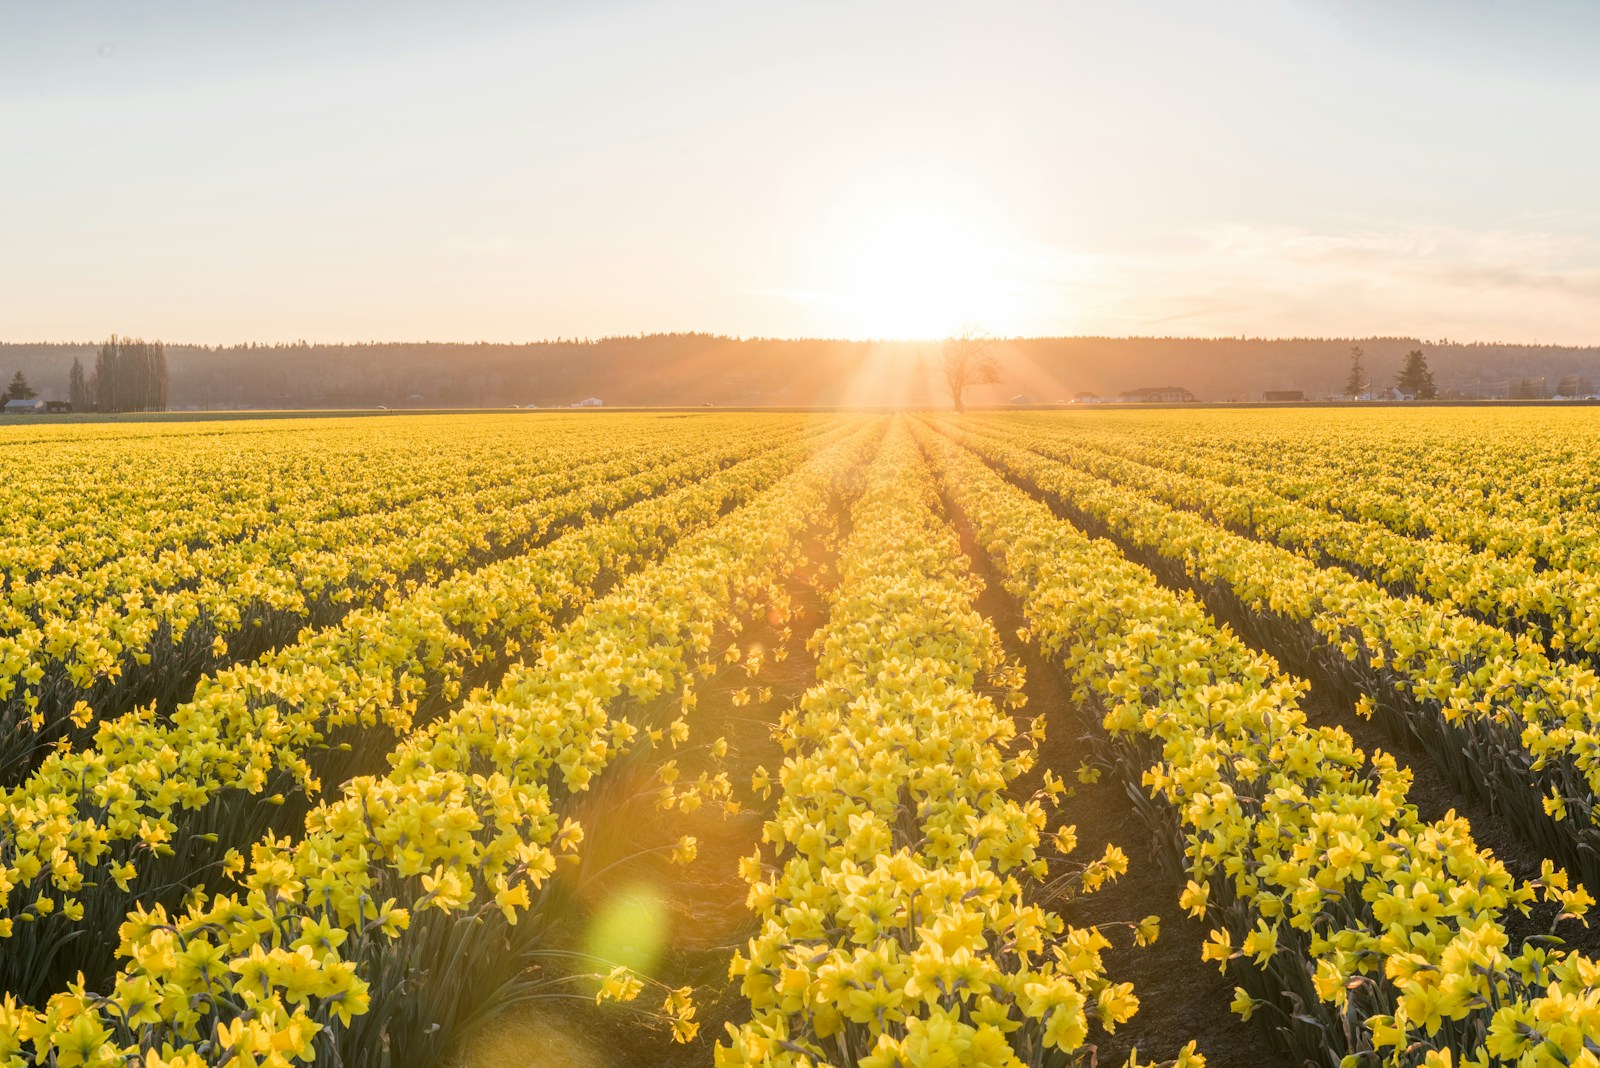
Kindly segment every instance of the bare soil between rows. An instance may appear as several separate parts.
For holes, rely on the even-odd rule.
[[[769,654],[759,676],[752,680],[737,664],[696,685],[697,704],[688,717],[693,734],[678,758],[682,782],[724,769],[729,775],[740,811],[731,815],[712,803],[692,813],[657,813],[652,804],[626,800],[612,807],[603,802],[583,845],[585,863],[607,871],[586,885],[570,920],[552,939],[565,948],[582,949],[587,931],[616,901],[645,901],[635,925],[639,944],[660,940],[660,956],[648,964],[628,961],[653,982],[632,1005],[596,1004],[590,992],[505,1011],[469,1040],[452,1063],[460,1068],[587,1068],[591,1065],[648,1065],[663,1068],[704,1068],[712,1063],[715,1044],[726,1039],[725,1025],[746,1019],[749,1012],[737,983],[728,979],[728,962],[755,932],[756,918],[745,905],[747,885],[739,873],[739,861],[756,850],[773,804],[752,794],[749,778],[758,765],[774,771],[784,758],[773,732],[778,715],[815,681],[815,662],[805,643],[827,615],[826,590],[831,588],[835,552],[815,539],[806,549],[811,566],[790,581],[790,638],[783,643],[780,624],[756,620],[734,638],[743,650],[760,644]],[[674,1043],[667,1022],[654,1016],[666,987],[692,986],[699,1032],[689,1043]],[[639,782],[607,784],[610,796],[623,798],[652,784],[654,764],[632,770]],[[697,840],[696,859],[685,865],[671,863],[667,849],[686,833]],[[735,705],[735,694],[770,688],[770,700]],[[729,743],[726,758],[714,760],[705,748],[720,736]],[[781,646],[787,654],[780,662],[769,655]]]
[[[1103,728],[1074,701],[1061,669],[1016,635],[1027,621],[972,536],[970,525],[957,514],[954,519],[965,552],[985,586],[977,605],[999,630],[1007,651],[1026,671],[1024,719],[1043,714],[1047,728],[1034,773],[1016,785],[1023,796],[1033,793],[1047,768],[1076,786],[1063,808],[1060,821],[1077,826],[1079,844],[1074,859],[1098,858],[1111,843],[1128,855],[1128,872],[1098,892],[1053,905],[1069,924],[1081,927],[1102,925],[1113,946],[1104,955],[1107,973],[1113,980],[1131,982],[1141,1004],[1135,1017],[1110,1035],[1098,1030],[1091,1035],[1101,1065],[1121,1064],[1135,1048],[1143,1060],[1170,1060],[1191,1040],[1213,1068],[1293,1068],[1294,1059],[1277,1048],[1263,1027],[1242,1020],[1228,1009],[1234,984],[1201,958],[1201,947],[1211,927],[1177,906],[1185,880],[1171,868],[1145,823],[1133,807],[1127,791],[1141,789],[1108,772],[1095,783],[1078,783],[1074,774],[1080,763],[1093,755],[1091,736]],[[1151,915],[1160,917],[1160,935],[1154,946],[1136,947],[1126,925]]]

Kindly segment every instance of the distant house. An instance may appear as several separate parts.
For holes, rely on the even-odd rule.
[[[1177,387],[1146,387],[1122,392],[1119,397],[1123,402],[1134,403],[1185,403],[1194,402],[1198,399],[1189,390]]]
[[[589,397],[573,404],[572,407],[602,407],[604,403],[602,399],[595,397]]]
[[[51,414],[62,413],[68,413],[72,410],[70,402],[61,400],[48,400],[44,402],[46,412]]]
[[[1263,395],[1264,401],[1268,403],[1282,403],[1301,402],[1305,400],[1304,390],[1266,390]]]
[[[46,401],[34,399],[13,399],[6,402],[4,409],[5,414],[32,414],[46,411]]]
[[[1080,404],[1093,403],[1101,403],[1102,399],[1098,394],[1088,391],[1080,391],[1073,396],[1072,403]]]

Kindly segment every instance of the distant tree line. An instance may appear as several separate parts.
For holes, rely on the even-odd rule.
[[[81,362],[75,358],[68,379],[69,401],[74,411],[125,412],[163,411],[168,407],[169,376],[165,348],[161,342],[113,336],[99,348],[93,372],[86,377]]]
[[[594,395],[611,407],[630,405],[724,405],[941,404],[951,401],[939,373],[943,354],[939,343],[746,338],[699,334],[670,334],[529,343],[409,343],[198,346],[167,343],[162,347],[170,372],[167,408],[362,408],[566,405]],[[1265,390],[1300,390],[1311,399],[1372,392],[1396,384],[1411,351],[1423,351],[1440,397],[1501,397],[1535,388],[1548,397],[1562,379],[1572,379],[1562,395],[1589,395],[1600,380],[1600,346],[1464,345],[1395,337],[1296,339],[1220,338],[994,338],[988,348],[1005,383],[983,384],[969,379],[964,401],[975,406],[1025,393],[1045,403],[1070,398],[1080,391],[1111,397],[1144,386],[1180,386],[1206,401],[1257,400]],[[91,381],[101,343],[0,343],[0,389],[19,368],[42,399],[72,399],[78,411],[97,407],[99,383]],[[1355,390],[1350,389],[1351,346],[1363,349]]]

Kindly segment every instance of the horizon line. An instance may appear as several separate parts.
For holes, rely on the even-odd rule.
[[[586,336],[559,336],[528,340],[495,340],[373,339],[362,341],[283,340],[207,341],[167,341],[160,338],[120,334],[109,335],[124,340],[157,342],[166,347],[209,349],[346,347],[350,348],[383,346],[528,347],[551,345],[593,345],[621,341],[639,341],[663,338],[705,338],[716,342],[749,343],[769,342],[790,343],[810,342],[846,345],[935,345],[946,339],[939,337],[836,337],[824,335],[737,335],[698,330],[680,330]],[[1398,342],[1441,347],[1513,347],[1571,349],[1600,349],[1600,341],[1582,343],[1495,339],[1427,339],[1414,335],[1375,334],[1362,336],[1352,335],[1138,334],[992,334],[989,339],[998,343],[1053,341],[1304,342]],[[0,340],[0,346],[98,347],[110,338],[90,340]]]

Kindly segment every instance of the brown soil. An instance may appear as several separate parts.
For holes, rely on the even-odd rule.
[[[1143,1060],[1167,1060],[1192,1039],[1213,1068],[1290,1068],[1295,1060],[1277,1049],[1262,1028],[1241,1020],[1228,1009],[1234,984],[1201,959],[1201,947],[1210,928],[1177,907],[1184,880],[1166,866],[1149,830],[1132,807],[1127,784],[1117,775],[1106,773],[1094,784],[1077,784],[1074,770],[1093,752],[1089,737],[1102,729],[1073,701],[1062,672],[1016,634],[1025,621],[1015,601],[1004,590],[965,522],[957,522],[964,550],[986,585],[977,605],[1002,634],[1008,653],[1026,669],[1024,718],[1044,714],[1047,732],[1033,774],[1017,784],[1020,794],[1030,795],[1047,767],[1074,784],[1077,792],[1063,804],[1060,822],[1076,824],[1079,842],[1076,858],[1098,857],[1109,843],[1119,846],[1129,857],[1128,873],[1094,894],[1052,905],[1073,926],[1101,925],[1114,946],[1104,956],[1108,976],[1132,983],[1141,1005],[1136,1016],[1110,1036],[1102,1031],[1092,1035],[1101,1065],[1121,1064],[1135,1047]],[[1136,947],[1128,925],[1152,914],[1161,917],[1160,935],[1153,947]]]
[[[1409,735],[1399,736],[1358,715],[1351,704],[1313,680],[1312,690],[1301,703],[1312,726],[1342,727],[1369,756],[1380,750],[1392,754],[1400,766],[1413,772],[1413,784],[1407,796],[1423,819],[1434,822],[1452,811],[1469,821],[1474,841],[1499,859],[1519,882],[1538,878],[1545,855],[1534,845],[1518,834],[1506,819],[1494,811],[1486,797],[1457,790],[1420,744]],[[1557,908],[1539,903],[1526,918],[1514,912],[1505,916],[1502,921],[1515,949],[1528,936],[1549,933]],[[1570,945],[1592,955],[1600,950],[1600,926],[1585,927],[1569,921],[1560,926],[1560,934]]]
[[[634,795],[651,785],[654,761],[610,771],[593,808],[605,815],[579,821],[592,828],[582,847],[589,872],[569,929],[555,939],[574,949],[583,947],[585,930],[615,901],[641,897],[650,903],[637,922],[664,928],[639,932],[639,943],[664,942],[658,961],[636,968],[653,981],[632,1005],[595,1004],[591,996],[509,1009],[466,1044],[457,1061],[464,1068],[540,1068],[547,1063],[648,1065],[672,1068],[709,1065],[727,1022],[739,1022],[747,1011],[738,987],[726,977],[730,958],[755,931],[755,918],[745,906],[746,885],[739,873],[739,860],[755,851],[772,806],[750,792],[750,775],[759,764],[775,772],[784,755],[772,732],[778,717],[814,681],[815,663],[804,644],[826,615],[824,591],[831,586],[833,551],[816,542],[807,551],[813,566],[789,585],[793,606],[786,658],[779,663],[770,656],[781,644],[781,629],[759,620],[732,639],[745,651],[759,643],[770,652],[756,680],[737,664],[696,685],[697,703],[689,717],[693,734],[677,758],[683,781],[726,770],[742,810],[730,816],[720,805],[705,805],[693,813],[661,812]],[[699,1032],[689,1043],[674,1043],[668,1022],[655,1017],[666,987],[693,986]],[[697,838],[697,857],[687,865],[671,864],[666,852],[685,833]],[[715,760],[705,748],[720,736],[729,743],[726,758]],[[743,689],[753,694],[750,704],[734,705],[733,696]],[[761,686],[771,688],[771,699],[761,704],[754,695]]]

